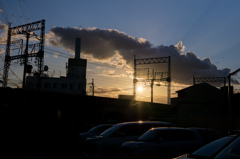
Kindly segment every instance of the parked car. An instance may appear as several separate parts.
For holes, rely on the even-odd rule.
[[[212,142],[202,147],[190,154],[185,154],[174,159],[240,159],[240,134],[238,133],[234,133],[234,134],[223,137]]]
[[[138,137],[148,130],[154,127],[165,127],[172,126],[172,123],[156,121],[136,121],[134,122],[125,122],[116,124],[110,128],[106,130],[98,136],[90,138],[87,138],[86,143],[86,149],[87,147],[85,154],[86,157],[102,157],[117,156],[120,152],[120,148],[122,143],[126,141],[136,140]]]
[[[185,153],[190,152],[191,152],[204,145],[210,138],[206,137],[206,139],[203,139],[201,135],[205,134],[207,133],[202,133],[208,130],[197,128],[184,128],[174,127],[170,127],[168,128],[153,128],[149,130],[145,133],[139,137],[137,141],[132,141],[124,142],[121,146],[121,157],[124,158],[162,158],[166,159],[178,156]],[[201,130],[201,134],[199,133]]]
[[[115,124],[98,124],[100,125],[96,125],[92,127],[89,131],[80,133],[78,136],[78,140],[80,141],[84,141],[85,140],[89,137],[92,137],[100,135],[102,132],[114,125]]]
[[[197,130],[201,137],[204,142],[204,145],[209,143],[210,142],[211,142],[224,136],[225,135],[221,132],[213,129],[207,128],[189,127],[196,130]]]

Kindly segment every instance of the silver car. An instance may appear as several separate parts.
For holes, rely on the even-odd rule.
[[[141,136],[139,137],[137,141],[134,141],[124,142],[121,147],[121,154],[122,158],[135,158],[133,159],[142,158],[160,158],[169,159],[173,157],[175,157],[188,152],[191,152],[204,145],[205,141],[204,140],[201,136],[198,129],[188,128],[171,127],[167,128],[153,128],[145,133]]]
[[[175,158],[176,159],[240,159],[240,135],[238,134],[231,134],[233,135],[229,135],[216,140],[200,148],[192,153],[188,154],[185,154]]]
[[[92,127],[89,131],[80,133],[78,136],[78,140],[83,141],[87,139],[88,137],[92,137],[100,135],[102,132],[114,125],[115,124],[98,124],[100,125],[96,125]]]
[[[124,142],[133,140],[137,140],[138,137],[150,129],[154,127],[167,127],[172,126],[172,124],[167,122],[153,121],[137,121],[135,122],[125,122],[116,124],[110,128],[108,129],[98,136],[90,138],[87,138],[86,143],[86,149],[85,156],[90,157],[105,157],[105,158],[110,156],[113,157],[119,156],[121,144]]]

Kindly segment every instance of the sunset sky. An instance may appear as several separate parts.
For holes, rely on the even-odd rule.
[[[0,56],[4,58],[5,54],[7,33],[7,28],[5,19],[3,15],[7,15],[12,27],[45,19],[45,52],[44,65],[48,65],[49,69],[48,74],[53,77],[66,76],[66,63],[69,57],[72,57],[74,52],[75,38],[78,37],[82,38],[81,57],[88,60],[87,69],[87,83],[91,83],[94,78],[95,88],[95,95],[98,96],[117,98],[119,94],[132,95],[133,91],[133,85],[132,81],[133,73],[133,60],[135,55],[137,59],[171,56],[171,73],[172,81],[171,96],[175,98],[177,90],[181,89],[193,84],[193,75],[196,77],[227,77],[228,74],[240,68],[239,60],[240,56],[239,48],[240,44],[240,0],[70,0],[66,1],[62,0],[2,0],[0,22],[0,31],[1,49]],[[154,89],[154,102],[159,103],[166,103],[167,89],[166,82],[155,82]],[[142,86],[142,90],[137,91],[137,100],[150,101],[150,83],[146,81],[144,82],[139,82],[137,86]],[[166,71],[166,64],[156,64],[152,65],[140,65],[136,68],[148,68],[151,73],[153,68],[155,72],[162,72]],[[22,80],[23,67],[20,65],[20,61],[12,61],[11,68]],[[9,79],[21,86],[19,79],[9,71]],[[240,75],[235,75],[233,84],[235,89],[240,89],[238,82],[240,79]],[[0,73],[3,73],[3,62],[0,58]],[[30,63],[35,63],[33,59]],[[87,85],[88,90],[91,85]],[[12,86],[10,82],[8,86]]]

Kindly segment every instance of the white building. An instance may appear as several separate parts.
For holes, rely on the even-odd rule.
[[[81,59],[80,56],[80,46],[81,40],[80,38],[76,38],[75,51],[75,58],[69,58],[68,60],[67,73],[66,77],[54,78],[56,77],[43,77],[42,80],[42,84],[41,89],[45,91],[57,92],[60,93],[79,94],[86,95],[86,72],[87,60],[85,59]],[[36,89],[37,87],[37,77],[33,76],[28,76],[26,82],[26,84],[27,88],[32,89]]]

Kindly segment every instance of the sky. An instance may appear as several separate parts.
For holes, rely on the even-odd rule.
[[[193,77],[227,77],[228,74],[240,68],[239,62],[240,56],[239,50],[240,40],[239,36],[240,34],[240,0],[70,0],[66,1],[62,0],[1,0],[0,33],[1,46],[0,55],[3,59],[5,55],[7,33],[6,16],[7,16],[13,27],[45,19],[45,53],[44,64],[50,68],[47,73],[51,77],[66,76],[66,63],[69,57],[73,57],[75,44],[75,38],[81,37],[81,58],[88,59],[87,68],[87,83],[91,83],[94,78],[95,91],[95,95],[98,96],[117,98],[119,94],[133,95],[133,66],[134,56],[138,59],[164,57],[171,56],[171,97],[176,97],[176,91],[192,85]],[[152,73],[166,72],[168,67],[167,63],[160,63],[149,65],[137,65],[137,74],[139,79],[152,78]],[[153,88],[154,96],[153,98],[155,103],[167,103],[167,81],[160,82],[156,80]],[[11,62],[11,71],[9,73],[9,79],[21,86],[23,67],[20,60]],[[142,91],[138,90],[136,94],[136,99],[143,101],[150,101],[151,91],[149,80],[142,80],[137,83],[137,87],[142,86]],[[233,80],[232,84],[236,92],[239,90],[240,75],[231,76]],[[3,73],[3,62],[0,58],[0,73]],[[88,94],[91,95],[90,85],[87,85]],[[220,86],[224,83],[219,83],[215,86]],[[10,54],[17,54],[16,50]],[[34,64],[34,59],[29,62]],[[14,73],[20,78],[18,79],[14,74]],[[34,43],[34,39],[30,42]]]

